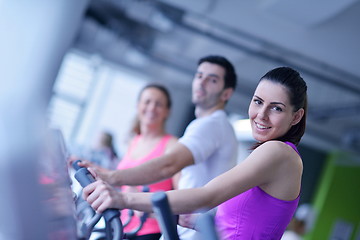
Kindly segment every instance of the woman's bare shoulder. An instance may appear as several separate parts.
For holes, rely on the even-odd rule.
[[[280,160],[286,158],[295,156],[294,155],[294,154],[298,155],[294,149],[292,147],[285,143],[281,141],[276,140],[272,140],[264,143],[254,150],[254,154],[256,152],[261,153],[261,155],[265,155],[267,159],[271,158],[273,159]]]
[[[272,141],[268,141],[259,146],[258,148],[268,149],[272,149],[272,151],[277,151],[275,150],[283,151],[287,151],[293,148],[284,142],[276,140],[270,140]]]

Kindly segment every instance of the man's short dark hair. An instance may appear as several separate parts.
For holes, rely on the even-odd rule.
[[[237,83],[237,78],[234,66],[224,57],[215,55],[211,55],[202,58],[198,61],[198,65],[199,65],[204,62],[207,62],[215,64],[222,66],[225,70],[225,74],[224,78],[225,82],[224,89],[229,88],[233,88],[235,91]]]

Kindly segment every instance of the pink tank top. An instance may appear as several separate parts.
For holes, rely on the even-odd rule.
[[[221,239],[232,240],[280,240],[294,213],[298,205],[300,195],[295,199],[291,201],[280,200],[264,192],[260,187],[257,186],[219,205],[216,215],[216,225],[220,233]],[[298,152],[294,144],[288,142],[284,142],[289,145],[298,153]]]
[[[135,167],[154,158],[158,157],[164,154],[168,142],[171,138],[171,135],[165,135],[151,152],[143,158],[135,160],[131,158],[131,153],[136,147],[138,142],[141,138],[140,134],[133,139],[127,152],[122,159],[118,165],[116,169],[124,169],[128,168]],[[137,235],[139,236],[143,235],[156,233],[160,233],[160,228],[155,218],[148,218],[143,226]],[[157,182],[153,184],[148,185],[150,192],[172,190],[173,188],[172,182],[171,178],[163,181]],[[134,229],[140,224],[140,220],[138,216],[134,215],[131,220],[131,221],[124,229],[125,232],[129,232]],[[124,223],[128,217],[128,210],[121,210],[121,219]],[[127,187],[125,186],[121,188],[126,191]],[[139,191],[142,191],[142,187],[138,186]]]

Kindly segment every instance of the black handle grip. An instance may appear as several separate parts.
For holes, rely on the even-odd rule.
[[[86,168],[82,167],[81,167],[77,164],[82,161],[80,160],[76,160],[72,165],[76,171],[77,172],[73,175],[83,188],[95,181],[94,177],[91,174]],[[119,210],[115,209],[108,209],[104,211],[103,215],[106,221],[110,221],[112,219],[116,217],[120,217],[120,213]]]
[[[91,183],[95,181],[95,180],[89,171],[85,168],[79,168],[74,175],[74,176],[76,179],[80,184],[83,188],[90,184]]]
[[[152,199],[153,209],[157,216],[160,224],[160,227],[164,235],[164,239],[179,240],[179,237],[177,232],[177,228],[174,216],[172,213],[167,197],[166,193],[164,192],[157,192],[153,194]]]
[[[73,168],[77,171],[77,169],[78,171],[81,167],[77,164],[82,161],[80,160],[76,160],[76,161],[72,163]]]

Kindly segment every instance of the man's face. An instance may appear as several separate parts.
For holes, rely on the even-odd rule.
[[[193,80],[192,87],[192,101],[195,105],[206,109],[211,108],[218,104],[221,100],[220,97],[224,89],[225,79],[224,81],[225,74],[225,70],[222,66],[208,62],[204,62],[199,65],[196,73]]]

